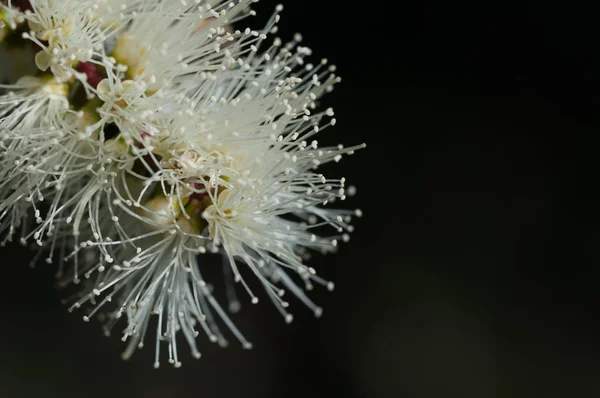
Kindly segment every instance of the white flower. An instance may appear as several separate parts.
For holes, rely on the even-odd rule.
[[[48,262],[59,252],[59,277],[64,285],[83,283],[71,309],[92,304],[84,319],[103,313],[107,335],[124,318],[123,339],[128,341],[125,358],[144,343],[147,332],[153,335],[158,368],[164,341],[170,364],[181,365],[177,336],[182,335],[196,358],[200,356],[195,337],[203,331],[213,343],[227,344],[225,327],[247,348],[252,347],[217,301],[204,274],[215,254],[223,258],[230,312],[238,310],[244,300],[256,304],[261,296],[269,298],[288,323],[293,320],[286,297],[295,296],[319,317],[323,311],[303,292],[318,284],[334,289],[307,264],[310,251],[329,253],[350,238],[352,217],[361,215],[361,211],[330,209],[329,205],[347,199],[346,179],[328,179],[318,168],[364,147],[320,146],[315,137],[336,123],[332,109],[319,110],[317,101],[340,81],[326,59],[314,65],[306,61],[312,51],[300,44],[300,35],[285,45],[278,39],[267,45],[267,33],[275,31],[281,6],[262,30],[233,30],[232,25],[253,12],[248,7],[254,0],[177,2],[157,0],[132,0],[122,4],[112,0],[31,0],[32,11],[20,13],[33,32],[23,36],[41,47],[35,61],[40,70],[52,72],[45,78],[22,78],[0,101],[0,230],[9,240],[21,229],[23,241],[33,240],[48,251]],[[151,316],[159,317],[156,331],[148,331]],[[248,298],[238,297],[232,285],[240,285]],[[260,283],[255,287],[248,276],[254,276]]]
[[[45,71],[50,68],[55,77],[61,81],[66,81],[73,76],[83,78],[76,71],[74,67],[78,62],[89,62],[95,57],[102,56],[104,51],[103,43],[106,38],[106,33],[99,23],[90,17],[90,8],[88,3],[84,1],[68,0],[31,0],[32,11],[27,11],[23,14],[31,31],[23,33],[23,37],[32,41],[41,48],[35,57],[35,62],[40,70]]]
[[[45,233],[52,237],[60,223],[58,213],[75,203],[78,196],[77,190],[89,184],[89,164],[95,161],[95,140],[82,134],[82,127],[89,123],[90,113],[83,109],[76,112],[69,108],[68,93],[68,85],[57,82],[53,77],[29,78],[21,78],[6,95],[0,97],[0,178],[3,182],[0,186],[0,230],[9,229],[5,239],[11,240],[16,229],[27,221],[29,215],[24,209],[31,208],[34,212],[32,225],[22,229],[24,241],[33,236],[38,244],[42,246],[41,235]]]

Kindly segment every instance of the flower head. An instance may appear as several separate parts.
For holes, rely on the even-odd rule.
[[[21,35],[21,41],[31,41],[40,48],[34,58],[40,74],[3,87],[8,91],[0,100],[0,231],[9,241],[18,231],[24,244],[32,240],[46,251],[48,262],[58,257],[60,283],[81,285],[70,309],[90,305],[85,320],[102,313],[108,335],[117,324],[125,325],[121,336],[129,343],[123,356],[129,357],[152,333],[156,352],[155,367],[159,366],[164,344],[170,364],[181,365],[178,336],[184,336],[194,357],[200,357],[195,338],[202,332],[212,341],[225,346],[229,332],[246,348],[252,347],[213,295],[213,288],[203,275],[212,258],[220,255],[228,282],[229,311],[236,311],[244,300],[256,304],[261,296],[270,299],[288,323],[293,319],[286,296],[295,296],[319,317],[323,311],[304,293],[317,283],[333,290],[333,284],[319,277],[307,261],[311,251],[330,253],[350,238],[352,217],[361,216],[361,211],[330,208],[353,192],[342,178],[329,178],[319,171],[321,165],[338,161],[364,146],[320,146],[317,134],[337,124],[332,109],[319,110],[318,99],[341,81],[326,59],[314,65],[307,61],[312,51],[302,45],[299,34],[289,44],[267,38],[279,21],[280,5],[263,30],[234,30],[233,26],[250,13],[253,0],[177,2],[154,0],[133,0],[123,3],[106,0],[30,0],[31,9],[22,11],[8,5],[3,8],[15,14],[9,35],[27,24],[29,31]],[[148,330],[151,317],[159,319],[155,331]],[[238,298],[232,286],[239,285],[244,294]],[[256,278],[261,294],[248,276]]]

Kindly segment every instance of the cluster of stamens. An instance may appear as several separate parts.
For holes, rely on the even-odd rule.
[[[318,283],[332,290],[334,284],[321,278],[306,263],[312,250],[328,254],[350,238],[352,218],[363,214],[358,210],[330,209],[330,205],[354,195],[355,187],[347,187],[345,179],[329,179],[317,170],[324,164],[338,161],[364,146],[322,146],[314,137],[337,123],[332,109],[319,110],[318,99],[341,81],[327,60],[309,64],[310,49],[301,45],[300,34],[287,44],[278,39],[267,45],[267,36],[277,30],[281,5],[262,31],[233,29],[238,21],[254,12],[248,7],[256,0],[175,2],[164,0],[4,0],[0,5],[0,46],[16,46],[30,67],[0,75],[8,84],[0,84],[0,233],[3,244],[18,238],[24,244],[34,243],[50,264],[58,259],[58,276],[61,286],[79,285],[69,308],[91,307],[84,320],[101,314],[107,335],[121,319],[127,319],[122,338],[129,342],[124,358],[143,345],[151,317],[157,317],[155,367],[159,364],[161,347],[166,343],[170,363],[180,366],[176,335],[183,335],[195,357],[200,355],[194,339],[202,330],[210,340],[225,346],[227,338],[218,325],[224,325],[247,349],[251,346],[213,296],[213,288],[203,276],[212,253],[222,256],[230,310],[238,310],[241,302],[232,286],[240,285],[252,303],[258,303],[257,287],[245,281],[250,274],[288,323],[292,321],[284,295],[287,290],[320,317],[322,310],[304,293]],[[326,235],[325,227],[333,228],[333,235]],[[22,71],[37,69],[32,75]]]

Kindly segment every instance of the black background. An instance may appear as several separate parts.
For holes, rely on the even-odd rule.
[[[30,255],[19,246],[2,250],[0,294],[0,397],[261,397],[436,397],[600,397],[600,313],[597,296],[598,243],[600,239],[596,168],[600,69],[597,16],[592,6],[534,1],[471,4],[464,1],[371,2],[287,0],[279,34],[284,39],[301,30],[317,61],[324,56],[335,62],[344,81],[323,103],[336,109],[338,125],[321,136],[322,142],[368,143],[369,147],[330,170],[358,187],[358,195],[346,203],[363,209],[365,216],[357,221],[353,239],[334,256],[313,258],[313,266],[336,282],[336,292],[314,292],[326,313],[317,321],[297,304],[295,323],[288,327],[268,304],[246,307],[234,319],[256,347],[246,352],[235,344],[224,350],[201,340],[202,359],[198,362],[184,355],[183,368],[153,370],[151,346],[124,363],[118,356],[124,346],[116,335],[106,340],[95,322],[84,324],[80,313],[68,314],[52,284],[52,270],[42,266],[32,270],[26,266]],[[276,2],[261,0],[255,28],[267,17]]]

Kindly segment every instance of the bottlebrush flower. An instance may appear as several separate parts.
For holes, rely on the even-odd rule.
[[[27,7],[1,6],[6,22],[2,39],[39,47],[31,58],[40,72],[5,86],[0,103],[0,231],[8,241],[18,232],[23,243],[34,241],[50,262],[57,257],[61,285],[79,285],[71,309],[88,306],[84,321],[101,314],[108,335],[117,324],[124,324],[125,359],[144,343],[147,333],[154,335],[155,367],[159,367],[163,345],[171,364],[181,366],[177,335],[186,340],[194,357],[200,357],[195,338],[202,332],[212,341],[226,346],[229,332],[246,348],[252,347],[213,295],[213,287],[203,276],[213,256],[221,256],[227,280],[228,309],[234,313],[244,300],[256,304],[261,296],[270,299],[287,322],[292,322],[287,296],[295,296],[319,317],[323,311],[304,293],[318,283],[332,290],[334,284],[323,279],[307,263],[310,252],[333,253],[339,242],[350,240],[352,218],[362,214],[359,210],[333,209],[329,206],[347,198],[346,179],[330,179],[318,171],[323,164],[339,161],[363,146],[321,146],[315,137],[336,123],[333,109],[319,110],[317,101],[340,81],[329,62],[307,63],[312,51],[301,45],[301,36],[286,44],[276,38],[267,44],[269,33],[276,31],[281,5],[262,31],[234,30],[235,24],[253,12],[250,7],[254,0],[177,2],[157,0],[133,0],[123,3],[110,0],[30,0]],[[241,285],[247,299],[237,297],[232,285]],[[149,330],[151,317],[157,317],[155,332]],[[262,293],[247,278],[255,276]]]

